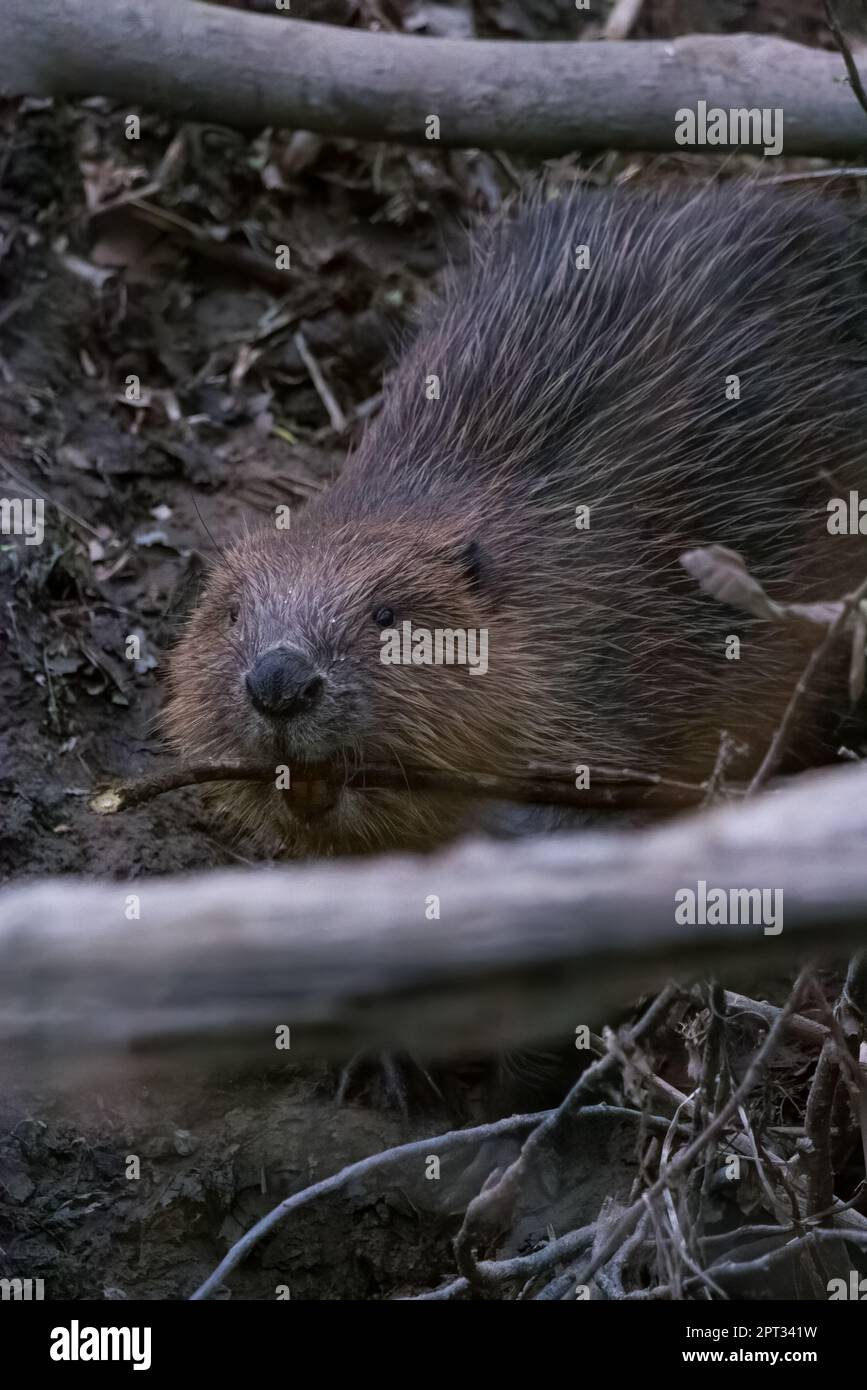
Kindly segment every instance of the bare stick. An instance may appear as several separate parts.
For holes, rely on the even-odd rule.
[[[312,764],[298,767],[286,794],[302,793],[310,781],[323,781],[331,787],[351,787],[357,790],[388,789],[418,791],[433,795],[472,797],[538,804],[556,804],[585,809],[654,803],[669,807],[696,805],[707,795],[706,784],[684,782],[634,770],[594,764],[590,768],[590,788],[576,789],[573,769],[532,764],[526,777],[498,776],[474,772],[450,772],[410,765],[360,767],[348,773],[342,764]],[[88,803],[97,814],[108,815],[131,809],[165,793],[191,785],[252,780],[275,785],[276,766],[227,764],[196,764],[169,769],[148,777],[98,786]],[[743,788],[728,787],[731,795],[743,794]]]
[[[831,1113],[839,1076],[836,1045],[830,1035],[824,1045],[812,1080],[805,1116],[806,1139],[808,1148],[804,1158],[809,1180],[807,1214],[811,1215],[832,1205],[834,1196],[834,1177],[831,1153]]]
[[[341,434],[346,430],[346,418],[327,382],[319,364],[309,347],[302,331],[298,329],[293,336],[294,344],[307,370],[315,389],[327,412],[332,428],[336,433]]]
[[[675,975],[682,981],[721,972],[736,986],[738,973],[779,972],[808,954],[842,956],[862,948],[867,899],[867,766],[855,763],[833,771],[800,776],[784,789],[644,830],[567,833],[513,843],[467,842],[436,856],[358,859],[120,883],[56,880],[6,889],[0,896],[0,1057],[14,1047],[67,1063],[75,1056],[127,1057],[131,1048],[174,1057],[183,1043],[210,1066],[222,1038],[233,1057],[275,1058],[274,1029],[291,1023],[293,1054],[346,1057],[366,1047],[407,1047],[433,1058],[444,1049],[456,1056],[573,1034],[575,1017],[591,1024]],[[768,886],[781,892],[786,914],[777,934],[750,919],[719,925],[675,920],[675,895],[700,879],[716,888]],[[424,910],[432,894],[440,901],[440,918],[432,925]]]
[[[271,262],[246,247],[220,241],[205,228],[199,226],[175,212],[161,207],[146,199],[145,194],[159,191],[159,183],[156,179],[152,186],[117,199],[107,208],[99,208],[95,214],[96,218],[118,206],[126,206],[134,217],[166,232],[205,258],[230,267],[249,277],[285,292],[287,276]]]
[[[761,181],[763,185],[780,185],[784,184],[835,178],[860,178],[867,177],[867,168],[861,167],[840,167],[836,168],[800,171],[796,171],[770,177],[763,177]]]
[[[256,128],[267,126],[311,130],[334,136],[413,143],[429,148],[430,116],[439,118],[438,146],[520,151],[543,157],[578,149],[676,149],[674,112],[695,107],[697,93],[712,107],[785,108],[787,154],[852,155],[864,151],[864,116],[844,81],[846,66],[842,56],[762,35],[689,36],[658,42],[581,44],[438,39],[344,29],[179,0],[111,0],[5,0],[0,18],[0,95],[89,96],[98,93],[129,103],[176,111],[189,119]]]
[[[824,0],[824,8],[827,22],[844,61],[851,86],[857,100],[867,114],[867,92],[864,87],[849,44],[841,28],[830,0]]]
[[[165,793],[193,785],[250,780],[274,782],[276,774],[275,768],[250,765],[212,765],[208,764],[172,768],[160,773],[126,782],[98,786],[89,799],[90,809],[101,815],[109,815],[135,808]]]
[[[752,1259],[740,1261],[723,1261],[708,1267],[716,1279],[726,1279],[747,1274],[766,1274],[778,1263],[788,1261],[797,1250],[809,1249],[822,1243],[837,1243],[846,1240],[865,1248],[867,1244],[867,1232],[848,1229],[823,1229],[811,1227],[806,1233],[799,1234],[782,1245]],[[675,1295],[671,1285],[659,1285],[653,1289],[626,1295],[629,1300],[658,1299],[670,1299]],[[694,1291],[702,1281],[700,1277],[694,1276],[684,1280],[680,1293]]]
[[[829,1036],[823,1048],[808,1100],[805,1124],[812,1151],[808,1154],[808,1169],[816,1175],[811,1187],[811,1213],[832,1205],[834,1172],[830,1144],[833,1112],[837,1111],[849,1123],[844,1097],[847,1091],[860,1129],[867,1178],[867,1078],[858,1061],[859,1044],[865,1033],[863,998],[859,1003],[859,996],[863,991],[867,953],[859,952],[851,961],[840,997],[832,1011],[826,1004],[817,983],[815,989],[828,1022]]]
[[[725,991],[726,1004],[733,1015],[743,1013],[756,1015],[769,1025],[773,1023],[781,1012],[779,1007],[764,1001],[758,1001],[732,991]],[[823,1024],[800,1015],[792,1015],[788,1021],[788,1031],[794,1036],[799,1036],[805,1041],[822,1046],[828,1036],[829,1030]]]

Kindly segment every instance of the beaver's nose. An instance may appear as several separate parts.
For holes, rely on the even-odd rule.
[[[319,699],[325,682],[302,653],[285,647],[270,649],[259,657],[244,680],[252,705],[263,715],[275,718],[292,718],[313,708]]]

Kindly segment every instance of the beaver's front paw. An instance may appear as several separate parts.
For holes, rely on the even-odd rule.
[[[341,1105],[357,1100],[378,1109],[397,1109],[407,1116],[413,1108],[430,1109],[433,1104],[444,1104],[443,1094],[427,1068],[411,1054],[406,1052],[360,1052],[341,1070],[335,1102]]]

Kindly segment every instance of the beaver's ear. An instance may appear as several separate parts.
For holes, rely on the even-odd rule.
[[[491,577],[487,554],[478,541],[474,539],[463,545],[458,553],[458,562],[463,573],[471,588],[479,592],[487,591]]]

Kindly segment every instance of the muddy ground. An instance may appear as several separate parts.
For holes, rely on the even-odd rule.
[[[140,138],[126,139],[128,112],[96,98],[72,106],[25,100],[0,111],[0,494],[48,499],[44,545],[3,537],[0,546],[0,884],[63,874],[131,879],[250,861],[249,848],[225,838],[193,792],[175,793],[107,824],[89,813],[85,798],[96,781],[151,772],[167,759],[159,728],[166,655],[214,549],[281,502],[296,507],[327,485],[378,402],[402,335],[468,221],[491,212],[534,172],[500,156],[363,146],[288,130],[246,135],[140,112]],[[412,1119],[362,1103],[335,1107],[333,1074],[325,1068],[192,1080],[180,1076],[64,1088],[18,1074],[0,1099],[0,1276],[44,1277],[48,1298],[184,1298],[211,1271],[234,1240],[280,1198],[381,1147],[512,1109],[483,1063],[458,1074],[449,1107],[431,1106]],[[455,1272],[450,1247],[464,1193],[457,1172],[436,1206],[411,1177],[382,1191],[374,1183],[307,1208],[268,1239],[231,1279],[232,1298],[266,1299],[287,1285],[293,1298],[385,1298],[430,1288]],[[593,1146],[574,1206],[591,1218],[606,1194],[630,1189],[633,1136],[609,1128]],[[505,2],[475,6],[481,30],[507,38],[559,36],[574,7]],[[701,161],[576,157],[548,166],[554,181],[693,172]],[[815,5],[729,5],[724,27],[767,29],[816,42]],[[645,7],[643,33],[655,36],[713,25],[714,7],[659,0]],[[467,8],[388,6],[393,23],[423,30],[469,22]],[[339,428],[302,358],[295,336],[300,329],[347,424]],[[542,1201],[522,1229],[528,1249],[551,1218]],[[345,4],[329,19],[370,23],[370,7]],[[291,269],[274,269],[278,245],[291,247]],[[126,657],[130,636],[141,639],[138,660]],[[129,1179],[129,1157],[140,1158],[140,1177]]]

